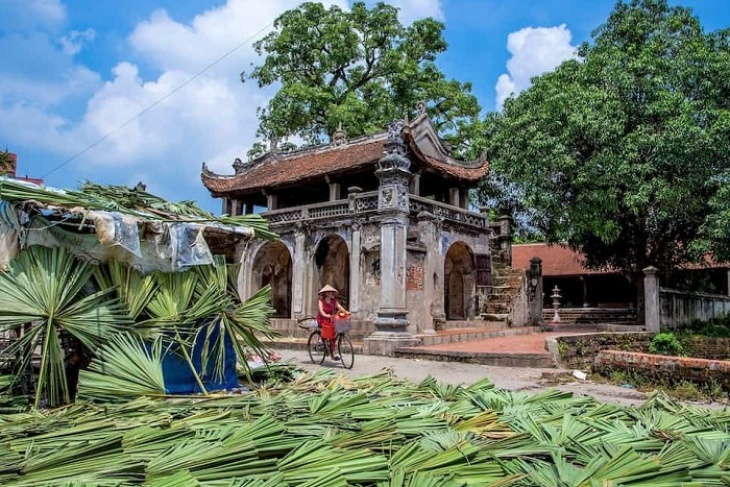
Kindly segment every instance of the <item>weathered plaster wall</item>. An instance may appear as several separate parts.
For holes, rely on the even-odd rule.
[[[322,224],[295,222],[275,228],[281,239],[281,243],[291,255],[291,317],[296,318],[317,313],[317,292],[321,286],[328,283],[344,291],[353,314],[353,319],[372,322],[377,318],[381,299],[382,271],[380,263],[381,225],[377,217],[353,220],[328,221]],[[489,254],[489,238],[487,234],[446,225],[434,215],[425,212],[410,220],[406,235],[405,285],[408,331],[413,334],[434,334],[434,322],[445,319],[444,300],[446,254],[457,243],[459,265],[464,273],[464,302],[465,318],[471,319],[478,315],[476,277],[473,264],[473,254]],[[243,297],[248,297],[257,291],[262,280],[260,260],[266,253],[261,253],[263,243],[256,242],[248,246],[241,257],[243,263],[239,286]],[[317,255],[324,241],[332,255]],[[346,286],[341,280],[349,275]]]

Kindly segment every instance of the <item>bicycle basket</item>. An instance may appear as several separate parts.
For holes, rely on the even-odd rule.
[[[297,325],[301,328],[309,331],[313,329],[317,328],[318,324],[317,323],[316,318],[307,318],[297,322]]]
[[[343,317],[335,316],[334,321],[334,325],[336,333],[344,333],[350,331],[351,327],[351,320],[350,316]]]

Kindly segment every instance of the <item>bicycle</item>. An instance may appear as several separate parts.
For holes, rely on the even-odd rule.
[[[325,358],[333,352],[330,348],[329,341],[323,339],[315,317],[308,316],[297,320],[298,325],[302,328],[311,330],[307,343],[307,349],[312,363],[323,365]],[[354,348],[350,339],[346,334],[350,327],[350,321],[348,316],[347,320],[335,320],[335,329],[336,331],[335,344],[336,349],[343,367],[350,370],[354,364]]]

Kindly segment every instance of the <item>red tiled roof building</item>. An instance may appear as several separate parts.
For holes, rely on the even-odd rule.
[[[223,213],[240,214],[262,210],[281,241],[249,245],[242,253],[241,295],[249,296],[268,283],[272,286],[273,302],[278,317],[287,320],[317,313],[317,291],[327,283],[338,289],[342,303],[353,313],[353,319],[376,332],[366,340],[372,353],[387,353],[393,343],[407,343],[415,334],[434,333],[435,323],[445,320],[462,320],[477,317],[490,282],[492,230],[486,214],[470,210],[468,192],[488,171],[487,160],[463,162],[450,157],[424,110],[413,122],[399,121],[390,124],[387,132],[347,140],[342,130],[333,134],[331,144],[283,153],[273,143],[269,152],[247,163],[235,160],[233,175],[218,175],[203,166],[202,181],[213,197],[223,198]]]

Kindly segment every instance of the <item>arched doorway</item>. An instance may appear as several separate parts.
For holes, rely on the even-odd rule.
[[[254,261],[253,272],[254,281],[257,285],[256,289],[260,289],[267,285],[271,286],[272,305],[275,318],[289,318],[291,314],[292,272],[292,258],[286,246],[280,242],[268,242],[257,253]]]
[[[319,280],[317,290],[326,284],[330,284],[339,291],[339,300],[344,307],[349,308],[349,285],[350,277],[349,252],[345,241],[340,237],[336,235],[331,235],[324,238],[319,242],[314,256],[317,275]]]
[[[475,289],[474,257],[472,252],[468,246],[460,241],[450,247],[446,255],[444,266],[444,297],[446,320],[458,320],[467,319],[470,314],[470,303]]]

